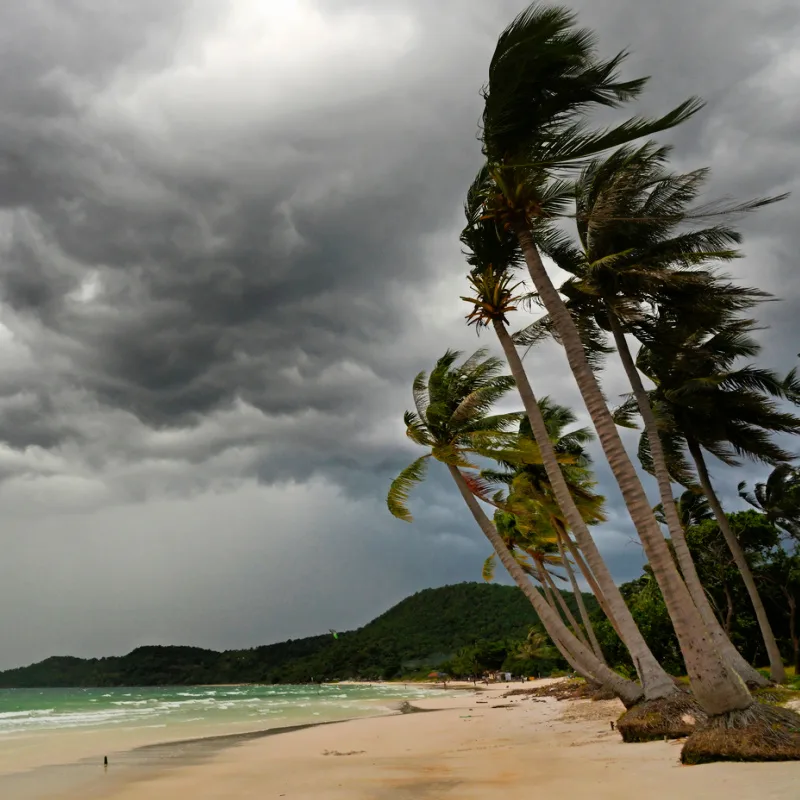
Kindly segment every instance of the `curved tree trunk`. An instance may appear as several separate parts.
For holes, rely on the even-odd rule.
[[[682,651],[695,697],[702,708],[710,715],[719,715],[751,707],[753,700],[745,684],[713,645],[697,609],[676,567],[635,468],[625,448],[594,373],[589,364],[578,331],[563,301],[549,278],[529,230],[518,230],[518,238],[532,280],[564,347],[568,361],[632,520],[639,534],[644,550],[662,593]]]
[[[687,438],[688,448],[697,468],[700,483],[742,578],[753,606],[770,663],[770,672],[772,680],[783,684],[786,680],[785,670],[780,652],[748,562],[739,542],[732,530],[724,511],[714,490],[700,446],[694,441]]]
[[[581,549],[587,560],[614,618],[621,639],[628,649],[643,685],[646,699],[655,699],[673,694],[678,691],[673,681],[654,657],[637,626],[574,501],[562,472],[542,414],[514,343],[503,323],[496,319],[494,328],[506,357],[530,422],[534,438],[539,448],[547,475],[560,508]]]
[[[544,599],[514,558],[491,522],[470,490],[463,476],[457,467],[448,464],[449,470],[461,494],[477,523],[497,554],[499,559],[517,585],[523,592],[535,609],[542,623],[554,641],[560,640],[581,670],[593,676],[598,683],[609,688],[629,707],[639,701],[643,695],[642,688],[611,670],[597,659],[592,652],[570,633],[560,618]]]
[[[564,536],[564,541],[571,555],[591,589],[605,615],[614,629],[618,637],[622,640],[617,623],[607,604],[604,596],[592,573],[585,561],[582,554],[569,535],[565,531]]]
[[[540,575],[550,588],[551,592],[554,596],[568,624],[572,629],[576,636],[587,648],[591,646],[584,632],[569,608],[563,596],[544,566],[540,564],[538,566]]]
[[[769,682],[748,663],[735,647],[717,620],[698,575],[685,536],[675,504],[670,477],[658,429],[658,424],[650,404],[648,395],[625,338],[624,332],[616,315],[609,311],[608,316],[616,347],[636,399],[650,447],[660,497],[677,560],[687,588],[713,642],[728,662],[747,683],[762,686]]]
[[[594,683],[598,683],[597,678],[583,665],[581,665],[569,651],[568,646],[552,631],[548,629],[547,633],[556,648],[565,660],[575,672],[588,681]],[[541,568],[538,568],[539,576],[546,600],[555,613],[558,614],[555,598],[554,598],[549,584],[543,579]]]
[[[575,673],[582,677],[588,682],[593,684],[602,685],[600,681],[577,662],[569,652],[568,648],[558,638],[548,634],[551,640],[556,648]]]
[[[557,542],[560,556],[566,570],[578,608],[579,613],[593,650],[595,654],[601,662],[606,663],[604,656],[590,619],[579,587],[573,570],[565,550],[563,540],[565,535],[561,530],[559,522],[554,521],[554,525],[557,535]]]

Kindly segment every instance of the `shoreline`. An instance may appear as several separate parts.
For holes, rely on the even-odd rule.
[[[445,695],[413,700],[413,707],[438,713],[401,713],[399,709],[384,714],[153,744],[127,751],[128,764],[119,756],[106,773],[96,764],[82,774],[73,764],[70,779],[45,769],[34,772],[27,785],[9,792],[0,779],[0,795],[20,800],[171,800],[175,798],[257,800],[276,797],[298,800],[451,800],[529,800],[531,793],[582,800],[641,800],[643,790],[652,800],[706,800],[709,796],[733,800],[796,800],[800,779],[800,763],[743,764],[725,763],[683,768],[678,761],[678,742],[623,743],[609,725],[623,711],[619,701],[562,700],[503,695],[517,687],[495,684],[471,694]]]
[[[38,754],[45,753],[45,760],[28,763],[12,759],[13,768],[3,770],[0,761],[0,796],[24,800],[51,797],[49,792],[69,787],[76,792],[75,797],[90,798],[103,788],[103,797],[111,784],[152,777],[173,768],[204,763],[222,751],[251,742],[313,728],[337,725],[354,721],[379,719],[432,709],[422,709],[412,705],[423,698],[410,696],[389,698],[384,702],[374,699],[375,712],[341,718],[305,721],[268,727],[255,727],[222,732],[212,727],[207,734],[200,727],[196,736],[186,732],[178,738],[169,738],[166,726],[160,730],[164,738],[152,739],[152,727],[146,726],[124,730],[94,729],[84,731],[38,732],[16,739],[17,743],[24,741]],[[409,683],[409,689],[434,689],[444,695],[440,687]],[[108,768],[103,767],[103,756],[108,758]]]

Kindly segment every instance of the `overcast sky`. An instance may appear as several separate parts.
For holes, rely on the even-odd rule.
[[[413,526],[391,519],[383,501],[389,481],[415,454],[401,427],[411,379],[450,346],[469,351],[492,340],[464,327],[464,266],[458,241],[463,195],[481,160],[476,134],[481,107],[479,91],[498,34],[524,2],[382,0],[41,0],[0,4],[0,597],[0,669],[55,655],[120,654],[146,643],[241,647],[363,624],[416,589],[478,578],[487,549],[441,470],[412,498]],[[794,190],[793,198],[744,222],[748,258],[734,265],[737,275],[785,298],[761,310],[765,363],[786,370],[796,362],[800,308],[798,203],[800,178],[800,10],[787,0],[681,0],[582,0],[573,4],[583,23],[596,29],[605,55],[629,47],[628,76],[654,76],[639,111],[663,111],[694,93],[709,101],[703,115],[663,140],[675,142],[677,167],[712,166],[711,195],[749,196]],[[642,558],[606,470],[599,471],[612,516],[599,541],[620,581],[637,575]],[[560,353],[552,344],[526,357],[537,391],[577,407],[578,399]],[[753,466],[738,474],[720,469],[714,473],[733,508],[736,480],[765,474]],[[616,366],[608,365],[603,384],[612,399],[625,389]]]

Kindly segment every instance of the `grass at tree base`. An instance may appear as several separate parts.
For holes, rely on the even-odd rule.
[[[644,742],[658,740],[684,738],[694,733],[698,724],[705,724],[707,717],[691,695],[681,690],[663,698],[642,701],[623,713],[617,722],[617,727],[624,742]]]
[[[800,760],[800,715],[786,708],[753,703],[749,708],[709,718],[706,724],[691,735],[682,748],[681,762],[688,765],[704,764],[721,761],[781,761]]]

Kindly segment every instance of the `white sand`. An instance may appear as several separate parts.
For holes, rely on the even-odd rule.
[[[619,715],[621,707],[617,702],[500,700],[504,687],[491,689],[479,696],[467,691],[461,697],[420,700],[414,704],[437,712],[358,720],[278,735],[225,749],[205,764],[181,766],[141,780],[115,783],[111,774],[101,796],[110,800],[260,800],[283,797],[298,800],[400,800],[477,799],[530,800],[537,797],[568,800],[710,800],[798,800],[800,796],[800,763],[768,764],[718,764],[695,767],[679,766],[679,743],[623,744],[608,723]],[[85,800],[86,794],[58,793],[63,800]]]

